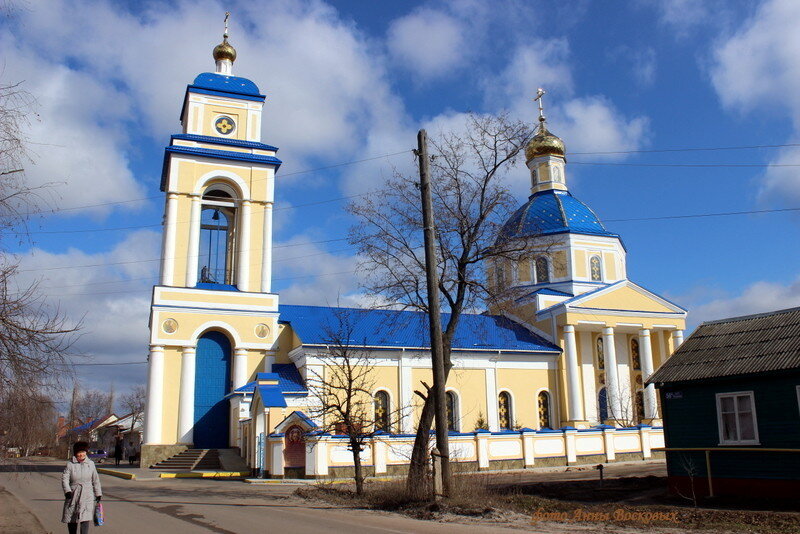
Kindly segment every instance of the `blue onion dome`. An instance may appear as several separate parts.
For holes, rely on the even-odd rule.
[[[607,231],[596,215],[589,207],[566,191],[558,190],[546,190],[531,195],[527,203],[517,210],[503,226],[497,240],[502,241],[563,233],[570,233],[617,237],[618,235]]]
[[[192,87],[211,90],[256,96],[260,96],[259,90],[256,84],[250,80],[245,78],[215,73],[206,72],[198,75],[193,82]]]

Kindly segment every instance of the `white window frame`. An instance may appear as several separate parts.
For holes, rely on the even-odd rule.
[[[754,393],[753,391],[740,391],[736,392],[716,393],[716,410],[718,423],[719,445],[760,445],[757,418]],[[751,401],[754,432],[754,439],[748,440],[725,440],[723,432],[723,424],[721,408],[721,398],[734,397],[734,407],[736,416],[737,436],[741,435],[739,428],[738,404],[735,400],[737,396],[749,396]]]
[[[599,282],[604,283],[606,280],[606,269],[605,269],[603,253],[602,251],[594,251],[588,253],[587,258],[587,270],[588,280],[592,282]],[[600,280],[596,281],[592,279],[591,264],[591,259],[596,256],[600,259]]]

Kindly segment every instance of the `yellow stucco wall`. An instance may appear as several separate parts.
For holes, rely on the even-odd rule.
[[[556,388],[555,371],[527,369],[497,369],[497,381],[498,391],[507,390],[511,393],[513,401],[513,424],[523,427],[538,428],[538,407],[537,394],[541,389],[545,389],[553,395]]]
[[[577,249],[573,251],[573,270],[575,278],[585,278],[588,276],[587,271],[587,262],[586,251]]]
[[[672,312],[673,310],[645,295],[629,287],[621,287],[607,293],[586,300],[579,306],[586,307],[625,310],[632,310],[662,312]]]

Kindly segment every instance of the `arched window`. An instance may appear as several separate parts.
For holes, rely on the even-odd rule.
[[[635,422],[641,422],[644,418],[644,404],[643,391],[638,389],[635,396]]]
[[[498,261],[495,266],[496,275],[497,291],[504,291],[506,288],[506,275],[504,262]]]
[[[374,397],[374,408],[375,416],[374,425],[376,431],[384,431],[388,432],[390,430],[389,413],[389,394],[385,391],[381,390],[376,393]]]
[[[596,340],[595,348],[597,364],[597,370],[604,370],[605,366],[604,351],[604,342],[602,336],[598,336]]]
[[[550,394],[546,391],[541,391],[538,395],[537,399],[538,403],[539,429],[552,428],[551,424],[550,403]]]
[[[234,284],[236,211],[236,206],[231,194],[223,189],[212,186],[203,196],[202,203],[198,271],[198,279],[200,283]]]
[[[513,422],[513,418],[511,398],[508,392],[502,391],[498,397],[498,405],[499,425],[501,430],[508,430],[512,429]]]
[[[639,341],[635,338],[631,340],[631,365],[634,370],[641,370],[640,352]]]
[[[446,391],[446,403],[447,413],[448,431],[458,431],[458,416],[457,395],[452,391]]]
[[[549,272],[549,267],[547,259],[544,257],[538,257],[535,261],[536,283],[546,283],[550,281]]]
[[[601,422],[603,422],[609,419],[608,412],[608,405],[607,392],[606,388],[602,388],[599,392],[598,396],[599,414],[599,418]]]
[[[595,255],[590,258],[590,263],[591,281],[602,281],[602,264],[601,259],[599,255]]]

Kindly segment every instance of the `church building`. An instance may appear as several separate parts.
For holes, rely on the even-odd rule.
[[[146,412],[142,465],[151,465],[188,449],[235,449],[253,467],[279,477],[296,469],[311,475],[329,473],[327,466],[346,465],[348,456],[332,445],[327,449],[312,445],[336,436],[320,436],[312,408],[317,402],[307,381],[325,373],[326,329],[336,314],[347,313],[373,367],[375,419],[387,441],[407,439],[414,431],[421,404],[414,392],[432,381],[425,317],[416,311],[363,310],[281,304],[272,289],[272,217],[275,186],[280,187],[278,148],[261,141],[264,96],[254,82],[231,74],[236,55],[225,32],[224,41],[213,49],[216,72],[200,73],[186,89],[180,114],[181,132],[173,135],[165,150],[161,186],[165,199],[160,280],[152,295]],[[453,344],[453,367],[446,387],[450,433],[466,441],[460,457],[483,467],[490,465],[489,455],[533,465],[534,459],[559,454],[545,440],[562,440],[562,453],[574,461],[576,428],[602,432],[643,423],[660,425],[656,393],[642,384],[682,341],[687,311],[626,278],[626,249],[620,236],[607,230],[592,210],[568,191],[565,144],[548,130],[541,112],[539,130],[525,151],[531,178],[531,196],[503,227],[498,239],[525,239],[533,251],[529,260],[486,265],[489,282],[512,297],[483,314],[464,315]],[[372,445],[370,461],[376,474],[404,461],[383,440]],[[618,445],[597,453],[612,457]],[[637,446],[649,455],[644,436]],[[396,420],[382,414],[402,413]]]

